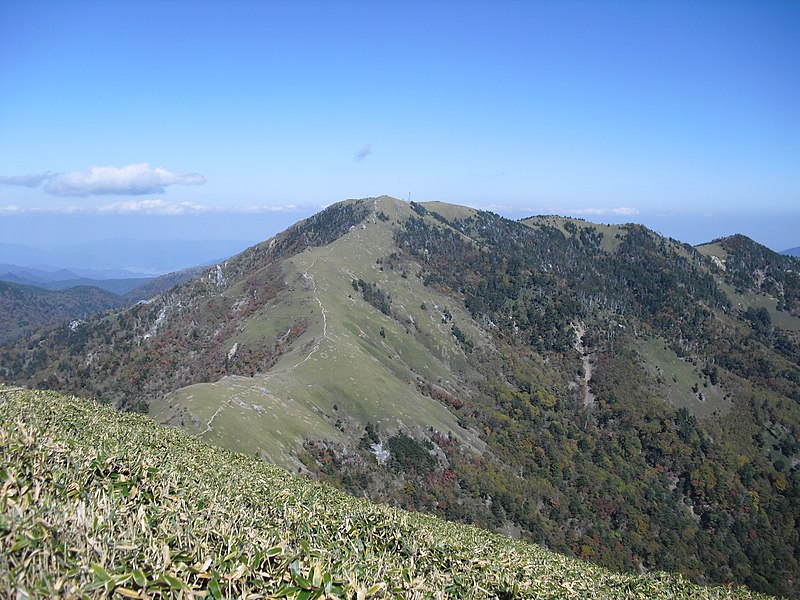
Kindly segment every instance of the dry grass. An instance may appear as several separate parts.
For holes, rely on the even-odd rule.
[[[3,597],[236,598],[402,597],[701,598],[758,597],[744,589],[702,588],[675,576],[658,573],[639,576],[618,574],[474,528],[452,524],[355,499],[247,456],[208,446],[179,430],[163,428],[144,417],[120,414],[94,403],[50,393],[21,390],[0,394],[0,592]]]

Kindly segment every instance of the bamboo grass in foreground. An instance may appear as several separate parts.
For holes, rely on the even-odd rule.
[[[763,598],[745,589],[705,588],[668,574],[620,574],[478,529],[370,503],[304,479],[250,457],[205,445],[181,430],[163,428],[145,417],[117,412],[92,402],[45,392],[19,390],[0,394],[0,597],[225,598],[440,598],[528,597],[543,598]]]

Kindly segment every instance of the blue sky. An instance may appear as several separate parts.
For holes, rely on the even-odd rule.
[[[800,244],[800,2],[712,2],[81,2],[0,2],[0,239],[7,242],[60,243],[93,237],[235,239],[249,243],[268,237],[296,220],[340,199],[383,194],[466,204],[517,217],[543,213],[569,214],[600,222],[640,222],[692,244],[740,231],[777,250]]]

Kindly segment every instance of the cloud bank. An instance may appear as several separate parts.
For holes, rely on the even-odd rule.
[[[14,185],[34,188],[40,186],[50,175],[48,172],[43,174],[33,175],[5,176],[0,176],[0,185]]]
[[[94,209],[95,214],[134,214],[157,215],[181,215],[206,213],[211,211],[210,207],[189,202],[183,202],[171,203],[158,199],[153,200],[131,201],[126,201],[100,206]]]
[[[640,211],[638,209],[630,207],[617,207],[615,208],[595,208],[573,209],[565,211],[569,214],[578,215],[601,216],[605,215],[628,216],[638,215]]]
[[[304,206],[292,204],[284,205],[251,205],[227,207],[203,205],[191,202],[170,202],[160,199],[124,201],[95,206],[22,207],[11,204],[0,207],[0,216],[29,215],[135,215],[168,216],[196,215],[214,213],[245,214],[256,214],[286,212],[298,212],[310,210],[318,210],[323,207],[315,206]]]
[[[201,185],[207,180],[200,174],[177,174],[161,167],[152,168],[149,163],[138,163],[120,167],[109,166],[93,167],[87,171],[63,173],[19,176],[0,176],[0,184],[11,185],[20,185],[28,187],[41,187],[47,193],[58,196],[75,196],[84,197],[94,195],[140,195],[165,192],[166,187],[173,185]]]

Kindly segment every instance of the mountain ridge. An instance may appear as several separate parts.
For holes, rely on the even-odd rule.
[[[152,280],[154,278],[130,278],[101,280],[78,277],[50,281],[42,280],[25,271],[21,272],[0,274],[0,280],[50,291],[62,291],[77,287],[94,287],[122,296]]]
[[[74,333],[59,328],[33,337],[31,353],[20,347],[0,354],[6,378],[95,396],[128,408],[149,409],[156,419],[178,425],[210,442],[259,456],[374,499],[514,533],[619,570],[666,568],[702,582],[741,582],[766,592],[797,595],[797,544],[787,532],[795,530],[800,484],[797,471],[798,321],[793,265],[764,248],[738,239],[698,250],[637,225],[603,226],[557,217],[535,217],[514,223],[486,211],[381,197],[338,203],[145,304],[89,322]]]

